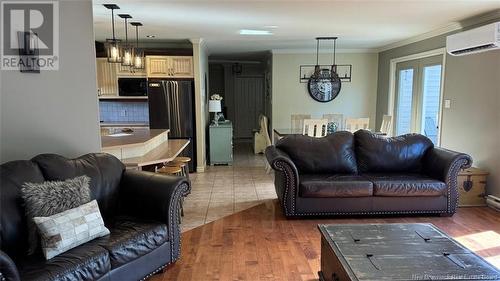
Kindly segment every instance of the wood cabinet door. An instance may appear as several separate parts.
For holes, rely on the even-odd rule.
[[[107,58],[96,58],[96,67],[98,91],[98,96],[117,96],[118,94],[117,72],[117,68],[115,64],[107,62]]]
[[[146,72],[145,69],[135,69],[131,71],[131,67],[129,66],[124,66],[120,64],[117,64],[117,72],[118,76],[123,77],[144,77],[146,76]]]
[[[170,58],[166,56],[146,56],[146,67],[147,77],[171,77],[170,72],[171,74],[170,65]]]
[[[190,56],[170,56],[170,61],[171,73],[173,77],[184,78],[190,78],[194,77],[193,64],[193,58]]]

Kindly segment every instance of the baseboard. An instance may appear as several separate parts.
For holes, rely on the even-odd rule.
[[[500,212],[500,198],[497,197],[492,195],[488,195],[486,199],[486,202],[489,207],[495,210]]]
[[[196,171],[198,173],[204,173],[205,171],[205,166],[197,166]]]

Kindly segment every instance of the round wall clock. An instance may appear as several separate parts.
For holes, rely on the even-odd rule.
[[[317,101],[322,102],[327,102],[331,101],[337,97],[340,91],[341,87],[341,80],[335,72],[327,70],[320,70],[320,75],[314,74],[309,78],[308,83],[308,90],[311,97]]]

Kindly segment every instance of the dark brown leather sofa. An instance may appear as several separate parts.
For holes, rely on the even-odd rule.
[[[411,134],[390,138],[377,135],[365,130],[359,130],[353,134],[349,132],[337,132],[322,138],[316,138],[300,135],[291,135],[279,140],[275,146],[269,146],[265,152],[268,162],[275,171],[275,189],[286,217],[332,215],[436,214],[448,216],[454,215],[458,199],[457,176],[460,169],[470,167],[472,160],[468,155],[433,146],[432,142],[423,135]]]
[[[23,280],[139,280],[144,279],[177,260],[180,255],[180,228],[178,222],[180,198],[190,192],[190,183],[184,178],[167,176],[146,172],[125,170],[124,165],[116,158],[107,154],[88,154],[76,159],[69,159],[53,154],[42,154],[30,160],[13,161],[0,165],[1,224],[0,229],[0,280],[14,281]],[[27,223],[20,190],[24,182],[41,182],[49,180],[61,180],[87,174],[90,178],[91,198],[97,200],[106,225],[110,231],[110,235],[93,240],[59,255],[49,260],[45,260],[41,251],[27,257],[28,237]]]

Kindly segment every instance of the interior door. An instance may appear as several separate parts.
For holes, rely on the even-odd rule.
[[[259,115],[264,113],[264,77],[238,77],[235,79],[234,92],[234,102],[235,106],[234,119],[234,137],[238,139],[252,139],[253,129],[259,129],[258,120]]]
[[[394,125],[395,134],[398,135],[409,133],[420,133],[430,138],[436,146],[439,144],[439,131],[441,103],[442,55],[439,55],[430,57],[402,62],[396,65],[396,92],[394,113],[395,127]]]

